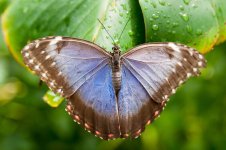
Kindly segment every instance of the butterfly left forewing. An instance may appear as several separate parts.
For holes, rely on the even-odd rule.
[[[195,50],[184,45],[172,43],[155,43],[153,44],[145,44],[134,48],[128,52],[121,56],[122,64],[122,80],[122,87],[119,93],[119,97],[118,101],[119,105],[119,113],[121,116],[120,121],[121,127],[125,133],[133,137],[137,136],[144,129],[144,125],[152,122],[154,118],[158,116],[165,104],[171,94],[175,93],[176,89],[179,85],[183,83],[190,77],[199,75],[200,69],[204,67],[206,63],[206,61],[202,55]],[[130,80],[137,84],[135,84],[132,87]],[[125,87],[124,83],[128,83],[128,87]],[[129,107],[131,112],[126,111]],[[124,75],[127,74],[127,77]],[[143,95],[143,97],[139,96]],[[138,120],[135,122],[133,121]]]
[[[72,95],[82,84],[104,66],[109,63],[111,55],[106,52],[101,48],[95,44],[90,42],[74,38],[57,36],[55,37],[48,37],[36,40],[26,45],[22,51],[23,58],[26,65],[42,79],[48,86],[52,90],[57,93],[64,97],[68,97]]]

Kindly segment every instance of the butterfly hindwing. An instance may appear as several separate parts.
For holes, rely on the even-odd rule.
[[[120,137],[118,117],[117,100],[112,83],[111,66],[107,65],[101,69],[94,75],[83,84],[68,100],[67,110],[71,115],[75,121],[82,125],[85,129],[100,137],[104,139],[112,139]]]
[[[139,136],[144,129],[145,125],[151,123],[155,117],[159,114],[163,107],[165,103],[157,103],[151,98],[146,90],[139,81],[132,73],[132,72],[123,65],[122,66],[122,81],[121,88],[119,92],[118,100],[119,114],[119,118],[121,134],[121,137],[126,138],[130,137],[133,138]]]
[[[102,67],[109,63],[111,55],[110,55],[101,48],[94,44],[90,42],[73,38],[63,37],[57,36],[59,37],[49,37],[33,41],[29,44],[22,50],[22,54],[24,59],[25,64],[41,78],[54,92],[60,94],[61,96],[68,97],[72,95],[83,83],[98,71]]]

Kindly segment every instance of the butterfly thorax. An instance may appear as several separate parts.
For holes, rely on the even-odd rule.
[[[120,49],[116,44],[112,49],[113,51],[112,56],[112,60],[111,64],[112,68],[112,80],[114,88],[116,93],[118,93],[119,90],[121,86],[121,70],[120,55]]]

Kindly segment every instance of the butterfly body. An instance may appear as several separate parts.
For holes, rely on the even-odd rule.
[[[112,67],[112,80],[114,87],[116,93],[118,93],[119,90],[121,85],[121,65],[120,54],[121,56],[120,48],[116,45],[111,49],[113,50],[112,57],[111,65]]]
[[[146,125],[151,123],[158,116],[165,106],[168,100],[170,95],[174,94],[178,86],[186,81],[189,77],[199,75],[200,69],[204,67],[206,62],[204,57],[195,50],[182,44],[172,43],[148,43],[135,47],[122,55],[117,45],[113,46],[113,53],[108,52],[94,43],[80,39],[68,37],[56,36],[58,37],[48,37],[36,40],[28,44],[22,51],[23,58],[26,65],[40,77],[48,86],[51,90],[67,99],[67,104],[66,109],[70,116],[87,130],[97,136],[106,140],[118,138],[134,138],[139,136],[144,130]]]

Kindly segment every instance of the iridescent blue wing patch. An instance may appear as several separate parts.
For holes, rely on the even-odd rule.
[[[118,115],[117,100],[112,83],[111,67],[109,65],[105,65],[105,66],[89,79],[69,98],[68,103],[67,110],[74,120],[80,124],[85,127],[86,130],[96,135],[101,138],[106,139],[112,139],[120,137],[119,124],[118,119]]]
[[[163,107],[165,103],[157,103],[151,98],[146,90],[135,76],[134,76],[132,72],[123,65],[122,66],[122,81],[121,88],[119,92],[118,100],[119,114],[119,120],[120,124],[121,136],[123,138],[127,138],[129,137],[134,138],[140,135],[141,133],[144,129],[145,125],[150,123],[160,112]]]

